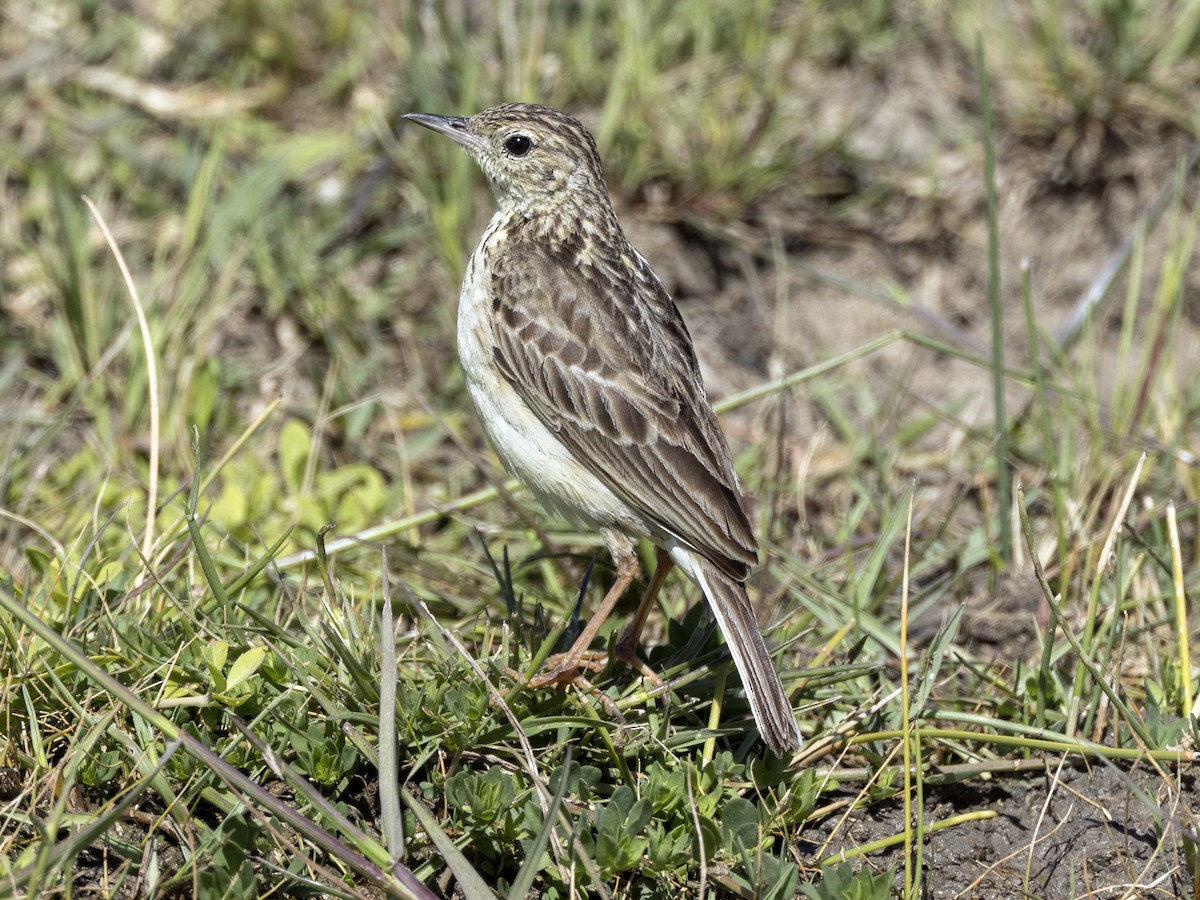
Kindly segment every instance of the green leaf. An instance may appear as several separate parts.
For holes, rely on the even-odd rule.
[[[876,875],[867,867],[854,874],[852,863],[843,862],[835,865],[822,866],[822,877],[820,883],[800,885],[801,893],[812,900],[890,900],[895,873],[889,871]]]
[[[478,822],[490,824],[497,821],[512,808],[515,792],[512,776],[497,766],[492,766],[478,782],[477,805],[474,816]]]
[[[711,861],[721,847],[721,832],[715,821],[709,817],[702,815],[697,815],[699,830],[694,836],[697,845],[693,847],[693,853],[698,860],[702,854],[706,861]]]
[[[737,853],[757,846],[760,840],[760,824],[758,812],[753,804],[741,797],[735,797],[728,800],[722,810],[721,824],[722,845],[730,852]]]
[[[242,483],[230,478],[224,485],[220,496],[209,511],[209,519],[227,530],[233,530],[245,524],[249,518],[249,499]]]
[[[687,802],[688,792],[686,773],[683,767],[668,771],[661,763],[656,761],[648,766],[646,770],[648,781],[643,793],[651,801],[655,814],[664,818],[670,817],[675,811],[683,808]]]
[[[197,370],[191,385],[191,397],[189,423],[203,431],[207,431],[219,393],[219,365],[215,358],[208,358]]]
[[[298,420],[290,418],[282,427],[278,442],[278,455],[285,482],[290,491],[294,495],[299,494],[304,484],[311,446],[311,437],[308,427]]]
[[[648,844],[647,839],[641,836],[649,821],[652,812],[650,802],[644,798],[635,801],[633,791],[626,785],[621,785],[614,792],[610,801],[598,810],[596,816],[596,861],[601,870],[609,874],[630,871],[641,862]]]
[[[257,892],[253,867],[245,862],[252,848],[254,835],[243,813],[226,817],[207,842],[211,855],[211,864],[200,871],[197,877],[197,889],[196,896],[205,900],[241,896],[255,896]]]
[[[779,859],[770,854],[764,854],[755,858],[759,883],[754,894],[762,900],[792,900],[796,895],[799,878],[799,870],[797,866],[786,860]]]
[[[229,643],[223,640],[218,640],[209,643],[202,652],[202,657],[208,670],[211,686],[214,692],[224,692],[227,683],[224,672],[229,650]]]
[[[226,690],[231,690],[247,680],[258,670],[266,655],[265,647],[258,646],[250,649],[240,655],[230,668],[227,677]]]

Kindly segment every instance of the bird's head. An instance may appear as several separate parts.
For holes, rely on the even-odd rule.
[[[507,104],[488,109],[468,118],[411,112],[404,117],[449,137],[463,147],[482,168],[502,210],[512,211],[528,219],[550,214],[560,214],[573,208],[593,208],[602,200],[602,208],[608,208],[609,200],[595,143],[591,135],[577,119],[551,108],[528,104]]]

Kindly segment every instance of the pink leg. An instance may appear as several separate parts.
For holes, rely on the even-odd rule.
[[[637,660],[636,653],[641,633],[649,613],[664,582],[673,565],[673,561],[667,551],[659,546],[656,550],[656,568],[650,583],[636,613],[616,647],[617,656],[633,665],[645,674],[650,674],[654,680],[659,680]]]
[[[536,688],[554,684],[573,683],[579,675],[580,662],[587,653],[593,640],[616,604],[637,575],[640,565],[633,541],[622,533],[606,529],[603,533],[617,568],[617,577],[598,608],[572,646],[567,652],[551,659],[552,669],[530,680],[529,684]]]

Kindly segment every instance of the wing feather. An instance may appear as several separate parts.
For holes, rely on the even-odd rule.
[[[675,304],[647,264],[630,248],[609,254],[554,253],[542,243],[514,241],[492,267],[494,356],[500,371],[536,416],[563,441],[577,459],[639,513],[740,581],[757,558],[757,544],[743,506],[728,446],[706,396],[690,339]],[[601,256],[610,261],[606,267],[596,261]]]

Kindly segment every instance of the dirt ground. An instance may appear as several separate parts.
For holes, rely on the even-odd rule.
[[[991,817],[957,824],[938,832],[924,850],[926,897],[990,900],[1020,897],[1060,898],[1093,897],[1180,898],[1194,896],[1189,865],[1179,847],[1181,835],[1180,811],[1196,804],[1195,774],[1181,778],[1142,766],[1026,772],[988,782],[977,781],[941,787],[927,793],[924,815],[926,826],[969,811],[990,813]],[[881,805],[866,816],[857,814],[842,825],[835,816],[806,836],[817,847],[836,829],[829,851],[837,852],[893,835],[903,829],[904,810],[899,803]],[[902,857],[872,854],[873,866],[902,868]]]

